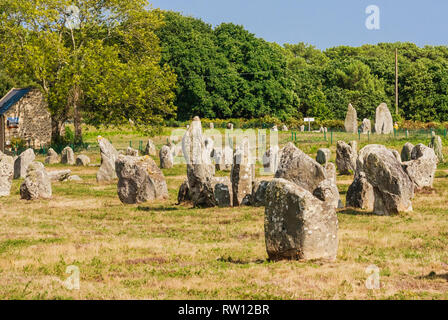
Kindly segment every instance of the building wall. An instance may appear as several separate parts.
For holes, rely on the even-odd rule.
[[[30,146],[37,148],[44,145],[49,145],[51,141],[51,116],[46,102],[43,96],[39,90],[33,89],[21,99],[4,114],[4,121],[6,122],[9,117],[19,117],[19,124],[17,128],[8,128],[5,122],[5,138],[6,142],[10,141],[14,138],[20,138],[30,143]]]

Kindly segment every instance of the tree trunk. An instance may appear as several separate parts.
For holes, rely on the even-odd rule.
[[[60,122],[56,117],[52,116],[51,119],[51,139],[52,143],[57,144],[62,140],[60,133],[61,129],[60,131],[61,126]]]
[[[74,137],[74,143],[77,144],[81,144],[82,142],[82,123],[81,114],[78,106],[75,103],[74,108],[74,130],[75,128]]]

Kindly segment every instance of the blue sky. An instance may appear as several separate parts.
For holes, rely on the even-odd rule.
[[[223,22],[231,22],[242,25],[257,36],[280,44],[304,42],[312,44],[321,49],[341,45],[359,46],[368,43],[405,41],[413,42],[420,46],[429,45],[448,45],[448,0],[309,0],[149,0],[155,8],[178,11],[184,14],[199,18],[215,26]],[[365,12],[368,5],[376,5],[380,10],[380,30],[368,30],[364,24],[368,16]]]

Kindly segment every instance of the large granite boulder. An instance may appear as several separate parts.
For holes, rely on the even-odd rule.
[[[414,195],[414,184],[403,169],[401,164],[390,150],[381,145],[368,145],[360,151],[357,163],[357,172],[364,172],[367,180],[372,185],[374,192],[374,206],[373,213],[380,215],[389,215],[396,214],[400,212],[405,212],[412,211],[412,204],[411,200]]]
[[[168,169],[173,167],[174,163],[173,153],[170,147],[166,145],[165,145],[160,149],[159,153],[160,161],[160,167],[164,169]]]
[[[406,142],[401,151],[401,153],[400,157],[402,162],[406,162],[411,160],[411,153],[414,147],[414,146],[412,143],[408,142]]]
[[[195,207],[212,207],[217,205],[214,195],[214,191],[211,182],[213,175],[212,165],[211,161],[210,154],[207,155],[206,149],[202,132],[202,126],[199,117],[195,117],[191,123],[182,140],[182,147],[187,166],[187,175],[192,202]]]
[[[438,162],[442,163],[444,162],[443,149],[442,141],[441,137],[437,135],[433,135],[431,138],[431,143],[430,141],[429,147],[433,149],[438,159]]]
[[[10,194],[11,187],[14,174],[14,161],[13,157],[7,155],[0,152],[0,197],[7,196],[11,195]]]
[[[353,133],[357,133],[358,131],[357,113],[354,107],[350,104],[349,103],[345,120],[345,128],[346,132]]]
[[[368,119],[364,118],[360,127],[361,133],[366,134],[371,133],[372,131],[371,125],[371,121]]]
[[[82,154],[77,156],[75,162],[76,166],[88,166],[90,163],[90,158],[86,155]]]
[[[156,156],[157,153],[155,145],[151,139],[148,139],[147,144],[146,144],[144,153],[145,155]]]
[[[319,164],[320,164],[324,166],[330,161],[331,154],[331,150],[327,148],[321,148],[317,151],[316,160]]]
[[[378,134],[388,134],[393,133],[393,119],[387,104],[383,103],[382,103],[377,107],[376,111],[375,126],[375,132]]]
[[[157,199],[164,199],[168,198],[168,190],[165,178],[162,172],[157,166],[153,159],[148,156],[141,157],[127,156],[120,155],[116,161],[115,166],[118,179],[117,191],[121,202],[128,204],[140,203]]]
[[[40,162],[33,162],[28,165],[26,176],[23,182],[20,187],[20,191],[21,199],[31,200],[42,199],[49,199],[52,195],[52,191],[51,182],[50,178],[45,170],[44,165]]]
[[[342,175],[348,175],[355,171],[356,167],[357,153],[355,144],[351,141],[352,145],[347,144],[343,141],[337,141],[336,158],[336,164],[337,168]]]
[[[14,166],[14,179],[23,178],[26,176],[28,165],[34,161],[35,157],[35,155],[33,149],[29,148],[23,152],[15,159]]]
[[[49,148],[47,153],[47,157],[45,159],[45,163],[48,164],[55,164],[60,162],[60,158],[56,151],[52,148]]]
[[[279,166],[275,174],[275,178],[282,178],[295,183],[299,186],[312,193],[316,189],[320,182],[327,178],[325,169],[318,163],[292,144],[293,143],[288,143],[282,150]]]
[[[61,163],[63,164],[74,165],[75,163],[75,158],[73,150],[71,147],[68,146],[64,148],[61,153]]]
[[[96,177],[98,182],[107,182],[113,180],[117,178],[115,167],[115,162],[118,158],[118,152],[108,140],[100,136],[97,139],[100,150],[101,158],[101,165],[97,173]]]
[[[418,144],[411,150],[411,161],[403,162],[402,166],[414,184],[416,189],[419,190],[423,189],[425,187],[432,187],[436,172],[438,159],[433,149],[425,146],[422,144]]]
[[[250,202],[252,191],[252,183],[255,177],[255,165],[253,159],[251,159],[250,150],[250,144],[248,138],[244,138],[241,143],[236,149],[234,156],[234,159],[231,172],[231,176],[233,197],[233,206],[247,205],[251,203]]]
[[[279,165],[280,155],[279,147],[276,144],[275,146],[271,146],[264,154],[262,159],[263,163],[264,171],[266,173],[270,173],[275,174]]]
[[[372,211],[374,208],[374,193],[372,185],[368,182],[366,178],[365,173],[361,171],[355,175],[354,181],[352,183],[349,187],[346,196],[346,206],[349,207],[357,208]]]
[[[317,259],[326,260],[335,260],[337,255],[338,241],[337,235],[338,225],[338,220],[334,207],[328,203],[318,199],[305,189],[290,181],[283,179],[274,179],[268,184],[266,192],[265,223],[265,239],[267,252],[270,260],[292,259],[305,260],[313,260]]]

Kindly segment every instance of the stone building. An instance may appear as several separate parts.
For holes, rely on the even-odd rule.
[[[5,150],[10,148],[11,142],[14,138],[24,140],[28,146],[37,148],[46,145],[50,145],[51,139],[51,116],[45,99],[39,90],[31,88],[21,88],[23,89],[12,88],[0,101],[0,150],[4,152]]]

